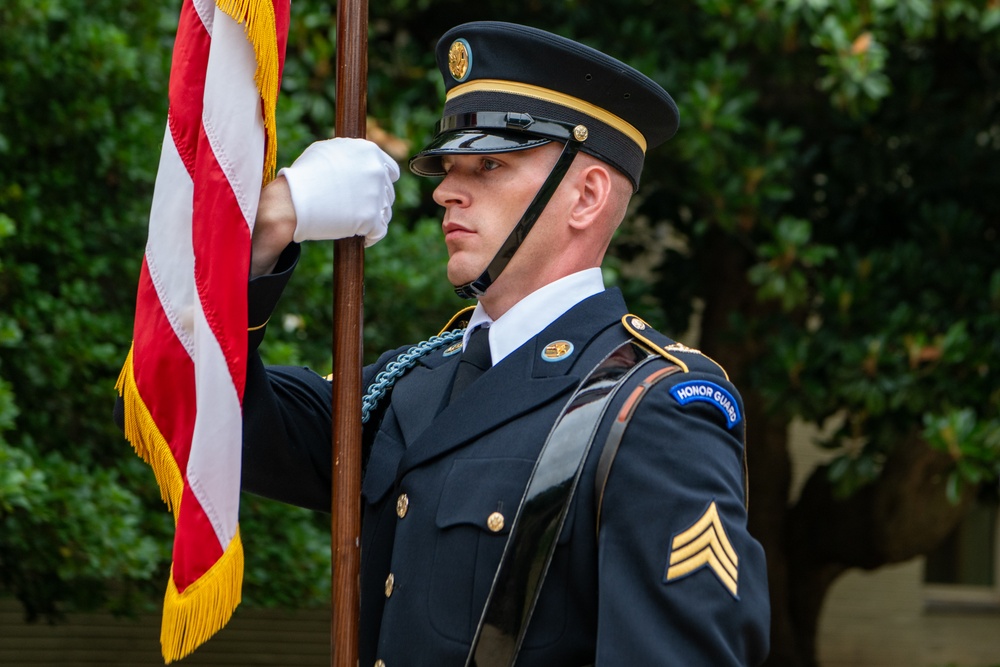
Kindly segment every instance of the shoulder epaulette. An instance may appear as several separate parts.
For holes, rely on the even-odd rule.
[[[722,375],[728,380],[728,375],[723,367],[697,349],[691,348],[675,341],[657,331],[638,316],[631,314],[627,314],[621,320],[623,325],[630,334],[652,350],[671,362],[680,367],[683,372],[702,372]]]

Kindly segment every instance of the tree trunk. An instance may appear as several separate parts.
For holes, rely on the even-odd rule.
[[[753,289],[745,278],[752,258],[724,232],[717,230],[709,233],[707,255],[718,260],[710,267],[703,267],[702,279],[706,304],[702,318],[700,347],[726,369],[743,396],[746,416],[746,452],[749,475],[749,527],[751,533],[765,548],[771,603],[771,653],[768,666],[800,667],[798,643],[789,603],[789,571],[785,549],[785,527],[791,478],[791,463],[788,451],[788,423],[783,417],[769,414],[764,405],[762,397],[750,380],[750,371],[762,354],[768,354],[764,344],[733,330],[732,317],[736,313],[745,315],[761,311]]]
[[[725,367],[743,395],[747,417],[747,456],[750,475],[749,531],[761,542],[767,555],[771,611],[771,652],[765,667],[815,667],[819,618],[827,592],[837,578],[850,568],[873,569],[912,558],[934,549],[961,520],[975,496],[975,489],[968,489],[959,503],[953,506],[946,498],[945,481],[955,462],[946,454],[932,449],[915,434],[894,446],[877,481],[847,498],[836,498],[824,466],[813,472],[794,508],[789,506],[791,467],[788,449],[787,416],[768,413],[749,371],[768,351],[765,342],[754,340],[733,328],[732,314],[760,318],[762,308],[745,277],[751,258],[728,234],[717,230],[709,234],[706,256],[717,258],[702,274],[706,306],[702,320],[701,348]]]
[[[826,593],[837,577],[850,568],[876,569],[883,566],[905,561],[933,550],[962,520],[976,495],[976,489],[967,489],[958,503],[953,504],[946,498],[945,483],[954,462],[948,454],[933,449],[915,434],[895,444],[878,479],[847,498],[838,498],[827,478],[827,466],[819,467],[810,477],[797,504],[789,512],[786,551],[792,585],[789,589],[791,618],[806,665],[815,665],[818,619]]]

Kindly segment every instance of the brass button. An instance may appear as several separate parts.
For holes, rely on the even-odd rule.
[[[394,588],[394,576],[391,572],[387,578],[385,582],[385,595],[388,599],[392,595]]]
[[[492,512],[487,519],[487,526],[491,532],[499,532],[504,528],[505,522],[504,516],[499,512]]]
[[[405,517],[408,511],[409,502],[407,494],[403,493],[398,496],[396,507],[397,516],[401,519]]]
[[[375,666],[373,667],[386,667],[386,663],[382,660],[380,659],[375,662]]]

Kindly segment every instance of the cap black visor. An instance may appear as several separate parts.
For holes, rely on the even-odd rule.
[[[409,168],[415,174],[421,176],[444,176],[444,171],[441,164],[441,157],[450,154],[489,154],[510,152],[534,148],[549,143],[549,139],[522,133],[489,133],[474,129],[442,133],[437,136],[420,152],[409,161]]]

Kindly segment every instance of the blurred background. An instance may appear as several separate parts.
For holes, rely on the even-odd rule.
[[[431,135],[443,96],[432,48],[443,31],[466,20],[505,19],[555,31],[617,56],[663,84],[682,109],[677,137],[648,155],[642,186],[605,266],[606,281],[623,289],[634,312],[724,365],[746,397],[751,529],[767,548],[773,615],[772,653],[768,666],[1000,666],[1000,537],[998,511],[1000,453],[1000,3],[996,0],[534,0],[524,1],[385,0],[370,3],[369,136],[402,162]],[[166,110],[169,61],[180,4],[101,0],[5,0],[0,7],[0,665],[162,665],[156,638],[174,528],[151,473],[110,421],[114,384],[130,344],[135,293]],[[243,604],[228,627],[185,662],[192,665],[329,665],[329,517],[244,495],[241,519],[247,562]],[[447,285],[433,182],[403,173],[390,237],[366,253],[365,356],[434,335],[463,304]],[[289,164],[310,141],[332,135],[335,103],[335,3],[295,0],[278,116],[280,164]],[[330,367],[332,244],[309,244],[262,350],[269,362],[304,364],[326,374]]]

